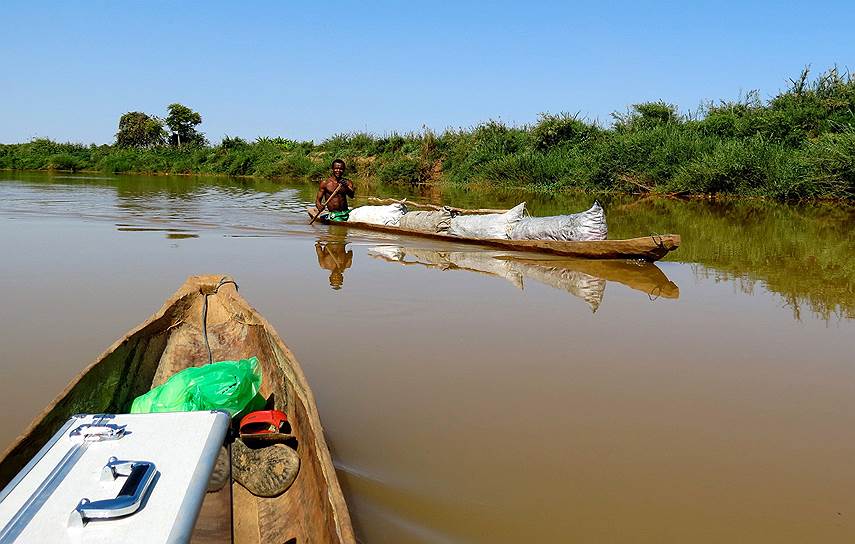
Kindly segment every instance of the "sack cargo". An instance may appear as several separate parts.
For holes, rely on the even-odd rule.
[[[525,217],[515,223],[510,233],[510,238],[514,240],[544,240],[567,241],[587,241],[606,240],[608,231],[604,213],[600,203],[596,202],[589,210],[575,214],[546,217]]]
[[[455,215],[452,209],[448,207],[443,207],[442,211],[409,211],[400,218],[399,227],[415,230],[437,233],[447,233],[450,227],[452,219]]]
[[[525,211],[525,202],[524,202],[501,214],[494,214],[457,216],[452,219],[448,233],[455,236],[470,238],[501,239],[510,239],[510,233],[517,222],[521,220]]]
[[[406,207],[402,202],[384,206],[361,206],[350,210],[348,221],[391,226],[398,226],[400,219],[407,211]]]

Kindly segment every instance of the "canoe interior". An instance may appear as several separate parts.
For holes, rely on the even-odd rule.
[[[318,221],[331,226],[345,228],[355,228],[395,234],[442,240],[454,243],[474,244],[510,250],[539,252],[575,258],[596,259],[636,259],[652,262],[659,260],[672,251],[678,248],[681,242],[681,236],[674,234],[657,235],[621,240],[583,241],[518,240],[464,238],[451,235],[383,225],[378,225],[360,222],[329,222],[323,215]],[[314,217],[316,208],[312,207],[307,210],[310,217]]]
[[[272,406],[286,412],[298,441],[298,451],[301,461],[299,474],[288,491],[276,498],[257,498],[235,482],[220,492],[208,494],[194,532],[193,542],[229,542],[233,536],[236,542],[354,542],[350,520],[323,435],[313,397],[297,361],[269,324],[239,296],[233,284],[227,283],[214,290],[221,276],[191,277],[154,316],[115,344],[78,376],[7,450],[0,464],[0,486],[5,486],[71,415],[78,413],[121,413],[129,411],[133,398],[159,385],[181,369],[208,363],[208,354],[202,330],[202,311],[207,294],[207,334],[214,361],[233,360],[257,356],[263,372],[262,393]]]

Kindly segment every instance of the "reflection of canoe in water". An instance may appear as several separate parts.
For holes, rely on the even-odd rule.
[[[650,263],[615,261],[532,259],[486,251],[449,251],[421,248],[407,248],[399,246],[377,246],[369,250],[370,255],[405,265],[418,265],[445,270],[467,270],[504,278],[520,289],[524,288],[524,277],[564,291],[585,301],[593,311],[597,310],[602,300],[607,281],[614,281],[643,292],[652,297],[679,298],[679,288],[666,277],[659,268]]]
[[[509,260],[516,263],[520,266],[535,267],[542,267],[548,269],[567,269],[597,277],[607,281],[619,283],[635,290],[641,291],[654,298],[662,297],[672,299],[679,299],[679,288],[675,283],[669,280],[659,267],[651,263],[624,261],[570,260],[564,259],[558,260],[547,258],[541,259],[519,258],[512,256],[498,256],[499,260]]]
[[[465,270],[500,277],[515,285],[518,289],[523,289],[523,275],[514,268],[514,263],[494,258],[494,254],[474,251],[445,251],[422,248],[413,248],[397,246],[376,246],[368,250],[369,255],[405,265],[418,265],[445,270]]]
[[[79,413],[121,413],[129,411],[132,400],[182,369],[216,360],[235,360],[257,355],[263,374],[261,393],[277,408],[286,412],[297,440],[300,468],[295,481],[283,494],[273,498],[255,497],[235,481],[218,491],[207,494],[193,534],[193,542],[254,542],[355,542],[349,516],[323,434],[313,396],[298,362],[270,325],[238,294],[233,282],[223,283],[219,276],[192,277],[151,318],[117,342],[74,379],[65,389],[6,451],[0,463],[0,487],[5,486],[70,416]]]
[[[658,235],[622,240],[614,240],[575,242],[560,241],[485,239],[463,238],[449,235],[396,227],[355,222],[329,223],[322,214],[319,222],[350,228],[356,228],[400,235],[414,236],[458,243],[477,244],[506,250],[539,252],[575,258],[598,259],[638,259],[652,262],[658,260],[679,247],[681,240],[679,235]],[[316,209],[312,207],[308,209],[309,217],[314,217]]]

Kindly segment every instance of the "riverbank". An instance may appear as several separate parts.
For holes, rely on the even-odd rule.
[[[315,181],[328,174],[330,160],[341,157],[348,163],[349,175],[366,183],[486,185],[551,191],[569,189],[595,192],[640,193],[688,196],[709,195],[757,196],[779,200],[855,199],[855,80],[832,69],[810,81],[806,70],[788,89],[764,102],[755,91],[739,101],[711,103],[693,114],[680,114],[675,105],[659,102],[636,104],[625,114],[615,114],[613,124],[607,128],[567,114],[543,114],[535,124],[516,127],[492,120],[470,129],[379,136],[362,133],[336,135],[317,144],[280,138],[260,138],[253,142],[227,137],[217,146],[133,148],[114,145],[86,145],[39,139],[26,143],[0,145],[0,169],[92,171],[108,173],[205,174]]]

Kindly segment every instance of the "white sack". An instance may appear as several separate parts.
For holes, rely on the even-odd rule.
[[[502,239],[508,239],[511,231],[523,216],[525,209],[525,201],[504,213],[500,214],[470,215],[462,215],[453,218],[448,233],[455,236],[471,238]]]
[[[384,206],[362,206],[351,209],[348,218],[348,222],[360,222],[381,225],[398,226],[400,219],[407,211],[406,207],[402,202]]]
[[[450,207],[443,207],[442,211],[409,211],[400,220],[399,226],[403,228],[436,233],[446,233],[450,227],[451,221],[455,214]]]
[[[545,240],[568,241],[584,241],[605,240],[608,232],[604,212],[599,203],[595,201],[594,205],[587,211],[575,214],[546,217],[525,217],[516,223],[510,233],[510,238],[516,240]]]

